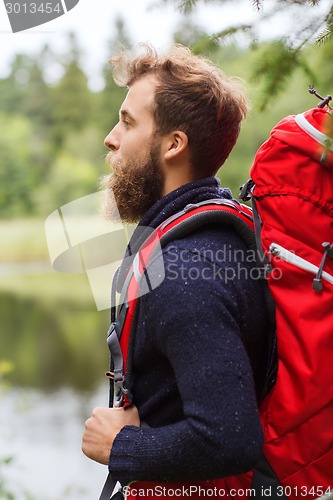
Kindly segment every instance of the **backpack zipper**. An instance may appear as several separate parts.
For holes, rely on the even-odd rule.
[[[273,242],[269,248],[269,254],[273,255],[294,266],[317,275],[320,268],[306,260],[302,258],[296,254]],[[326,272],[322,271],[321,277],[333,285],[333,276]]]

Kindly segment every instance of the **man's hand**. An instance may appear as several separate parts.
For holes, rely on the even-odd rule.
[[[140,426],[140,418],[137,408],[133,405],[127,408],[105,408],[99,407],[94,409],[91,417],[85,423],[85,431],[82,440],[82,452],[88,457],[102,464],[108,464],[109,457],[114,440],[119,431],[126,425],[131,425]]]

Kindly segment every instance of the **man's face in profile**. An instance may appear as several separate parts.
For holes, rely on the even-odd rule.
[[[162,196],[164,179],[161,162],[160,145],[160,139],[155,132],[155,124],[152,112],[156,85],[155,76],[149,75],[143,77],[136,81],[131,86],[119,112],[119,121],[106,138],[105,145],[111,150],[107,156],[107,161],[110,165],[113,173],[104,178],[103,185],[109,192],[104,209],[105,216],[113,221],[119,219],[119,214],[122,222],[137,223],[149,209]]]

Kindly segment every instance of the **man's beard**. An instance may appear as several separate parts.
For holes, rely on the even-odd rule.
[[[111,152],[107,155],[106,160],[112,166],[113,173],[102,178],[102,187],[107,189],[107,195],[103,209],[103,215],[108,219],[114,222],[138,223],[149,209],[162,197],[164,182],[164,178],[160,158],[160,143],[153,138],[149,152],[144,154],[143,158],[133,158],[128,161],[124,161],[116,157],[116,153]]]

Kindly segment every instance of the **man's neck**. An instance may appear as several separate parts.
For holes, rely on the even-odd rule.
[[[190,170],[186,168],[187,169],[178,169],[178,171],[174,171],[168,175],[165,176],[163,191],[163,196],[164,196],[177,189],[184,185],[188,184],[194,180],[190,174]]]

